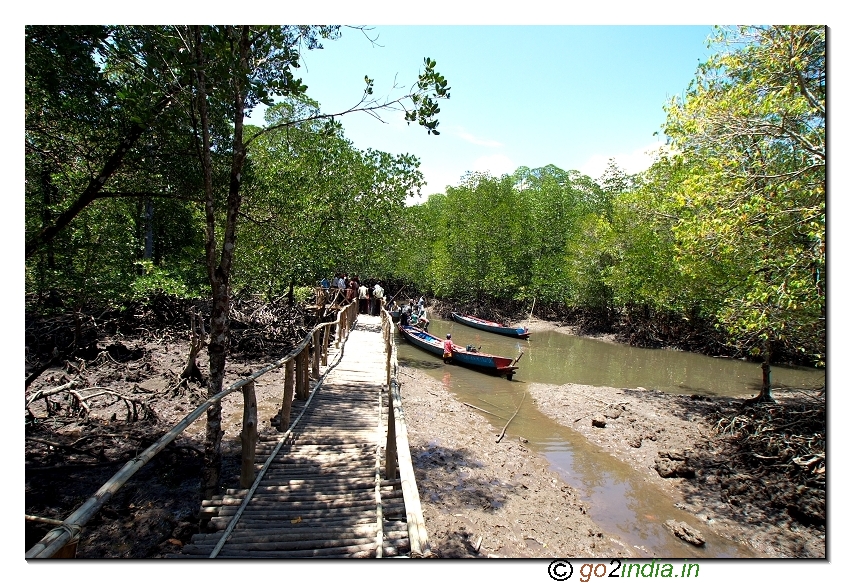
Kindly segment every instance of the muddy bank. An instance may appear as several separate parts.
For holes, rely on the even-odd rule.
[[[429,535],[434,550],[441,557],[517,557],[616,556],[623,552],[586,514],[587,507],[549,468],[549,463],[516,441],[494,442],[500,430],[457,400],[438,382],[414,369],[403,368],[400,376],[412,452]],[[87,401],[92,411],[84,412],[68,394],[34,401],[26,426],[26,513],[62,520],[126,462],[160,436],[203,400],[207,389],[198,381],[179,379],[187,357],[189,336],[185,323],[163,327],[175,314],[153,315],[141,311],[127,318],[142,329],[116,329],[101,325],[91,331],[90,353],[50,366],[34,380],[29,389],[50,388],[78,379],[88,387],[102,386],[141,403],[139,407],[108,394]],[[582,387],[583,398],[564,400],[563,388],[535,386],[534,395],[542,412],[560,411],[558,422],[580,430],[594,442],[606,444],[613,455],[635,454],[634,467],[678,495],[684,508],[733,540],[755,541],[750,547],[766,557],[824,557],[823,490],[794,482],[790,492],[774,480],[770,489],[759,489],[762,475],[743,466],[726,475],[718,470],[730,465],[735,453],[728,442],[712,436],[712,411],[704,411],[705,423],[696,423],[703,402],[695,402],[682,414],[679,401],[664,395]],[[200,421],[123,490],[85,530],[79,557],[153,558],[174,552],[197,531],[199,500],[197,492],[204,423]],[[233,336],[239,350],[229,361],[226,384],[268,363],[268,353],[282,354],[308,324],[294,314],[281,318],[263,308],[238,305],[236,311],[248,315]],[[238,427],[226,427],[223,487],[234,486],[238,475]],[[678,461],[703,460],[692,478],[661,478],[653,467],[663,450],[674,471]],[[270,377],[257,387],[262,431],[273,431],[269,423],[281,396],[265,389],[274,379]],[[573,421],[622,400],[633,416],[607,417],[606,428],[591,427],[592,418]],[[533,330],[554,329],[574,334],[571,327],[534,319],[528,323]],[[226,401],[224,418],[241,418],[241,399]],[[48,530],[28,523],[26,549]],[[658,430],[682,421],[683,415],[692,415],[682,431]],[[201,371],[207,371],[206,351],[201,351],[197,362]],[[817,460],[804,470],[810,474],[823,468]],[[689,448],[700,455],[675,458]],[[639,417],[639,402],[648,408]],[[698,426],[696,434],[684,430]],[[814,458],[800,459],[805,466]],[[47,322],[54,329],[61,323]]]
[[[204,348],[197,355],[198,378],[180,378],[188,360],[191,333],[187,330],[192,309],[204,314],[204,304],[162,297],[147,304],[131,305],[120,311],[95,311],[78,320],[71,315],[45,317],[27,313],[25,374],[28,378],[27,395],[46,394],[31,401],[25,410],[25,513],[50,520],[63,520],[93,494],[127,462],[156,441],[207,398],[208,354]],[[204,415],[120,489],[83,530],[77,553],[78,558],[158,558],[177,551],[198,532],[200,500],[199,488],[204,446]],[[247,300],[234,301],[230,352],[225,379],[225,387],[287,352],[311,326],[302,308],[289,306],[284,299],[270,303]],[[241,446],[238,442],[243,402],[238,395],[223,401],[224,434],[221,490],[238,486]],[[271,388],[282,373],[275,371],[256,384],[261,416],[260,432],[275,431],[270,422],[282,402],[280,392]],[[54,525],[27,520],[25,528],[25,550],[32,548]]]
[[[765,405],[762,410],[747,409],[742,399],[696,398],[650,391],[568,384],[562,386],[532,385],[529,392],[540,410],[561,424],[576,430],[667,492],[677,501],[676,506],[695,516],[693,527],[708,526],[718,534],[743,545],[766,557],[825,557],[825,458],[818,451],[792,452],[794,435],[780,446],[781,433],[775,432],[775,442],[766,437],[764,442],[775,449],[770,452],[759,450],[756,438],[741,426],[734,431],[725,431],[731,425],[767,415],[773,422],[761,421],[759,427],[762,433],[798,421],[800,415],[815,416],[818,409],[818,395],[799,392],[777,393],[777,406]],[[805,440],[824,438],[814,433]]]
[[[609,539],[587,515],[585,505],[549,466],[548,462],[525,447],[521,441],[507,438],[496,442],[501,429],[496,429],[474,410],[457,401],[443,385],[415,368],[401,366],[399,377],[413,463],[430,543],[433,551],[441,558],[522,558],[615,556],[618,552]]]

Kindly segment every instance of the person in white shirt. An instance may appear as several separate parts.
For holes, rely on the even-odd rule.
[[[430,321],[427,317],[427,312],[424,306],[424,304],[420,304],[417,313],[417,323],[418,327],[427,332]]]
[[[358,310],[360,314],[368,314],[368,305],[369,301],[368,296],[368,286],[364,284],[360,286],[358,291],[359,305],[359,310]]]
[[[372,309],[371,311],[372,315],[379,315],[380,313],[381,302],[384,297],[384,291],[379,282],[376,282],[373,289],[372,296]]]

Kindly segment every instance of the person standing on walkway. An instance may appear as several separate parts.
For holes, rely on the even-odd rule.
[[[381,287],[380,282],[376,282],[372,291],[372,296],[373,300],[372,305],[372,315],[380,315],[381,303],[384,296],[384,289]]]
[[[338,290],[343,294],[344,297],[347,287],[346,277],[345,274],[340,274],[340,275],[337,281],[337,286]]]
[[[356,301],[357,297],[358,285],[355,279],[352,278],[347,280],[347,286],[345,292],[345,297],[347,302]]]
[[[359,305],[358,312],[361,314],[368,314],[368,286],[364,284],[359,286],[358,293],[359,301]]]

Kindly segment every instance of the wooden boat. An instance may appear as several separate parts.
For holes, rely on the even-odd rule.
[[[515,365],[519,358],[515,359],[474,351],[455,345],[453,353],[452,362],[484,371],[506,376],[508,380],[512,379],[514,373],[519,367]],[[403,326],[398,323],[398,328],[403,337],[412,344],[424,350],[442,358],[444,345],[442,339],[413,326]]]
[[[530,334],[527,328],[523,327],[514,328],[505,326],[495,322],[489,321],[472,316],[459,314],[452,311],[451,316],[454,321],[474,328],[503,335],[524,339],[529,338]]]

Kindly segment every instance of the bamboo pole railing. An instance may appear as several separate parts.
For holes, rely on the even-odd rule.
[[[382,306],[381,315],[387,360],[387,387],[390,394],[390,401],[388,409],[388,419],[385,474],[386,480],[395,480],[398,474],[402,491],[406,513],[408,534],[410,545],[410,556],[414,558],[429,557],[433,556],[428,541],[427,532],[413,469],[399,384],[397,380],[398,361],[394,343],[394,327],[389,313]]]
[[[286,396],[292,397],[290,385],[290,368],[295,378],[296,390],[300,379],[301,394],[305,400],[309,397],[310,389],[309,380],[310,374],[309,347],[312,342],[316,351],[326,349],[327,342],[319,343],[315,341],[317,331],[336,326],[336,348],[346,336],[357,317],[357,303],[353,302],[341,309],[335,321],[320,324],[283,358],[236,382],[226,389],[209,398],[152,445],[126,464],[92,496],[63,521],[61,525],[49,532],[25,554],[25,558],[60,558],[73,557],[83,528],[130,478],[174,440],[213,405],[234,392],[242,390],[245,401],[242,432],[243,438],[243,458],[242,465],[243,471],[250,465],[250,473],[254,472],[253,462],[257,440],[253,435],[256,431],[256,399],[253,386],[256,380],[265,374],[282,366],[286,366],[283,410],[287,409]],[[247,479],[243,472],[239,482],[244,483]],[[249,401],[253,399],[253,419]],[[246,457],[250,457],[251,463],[246,463]]]

